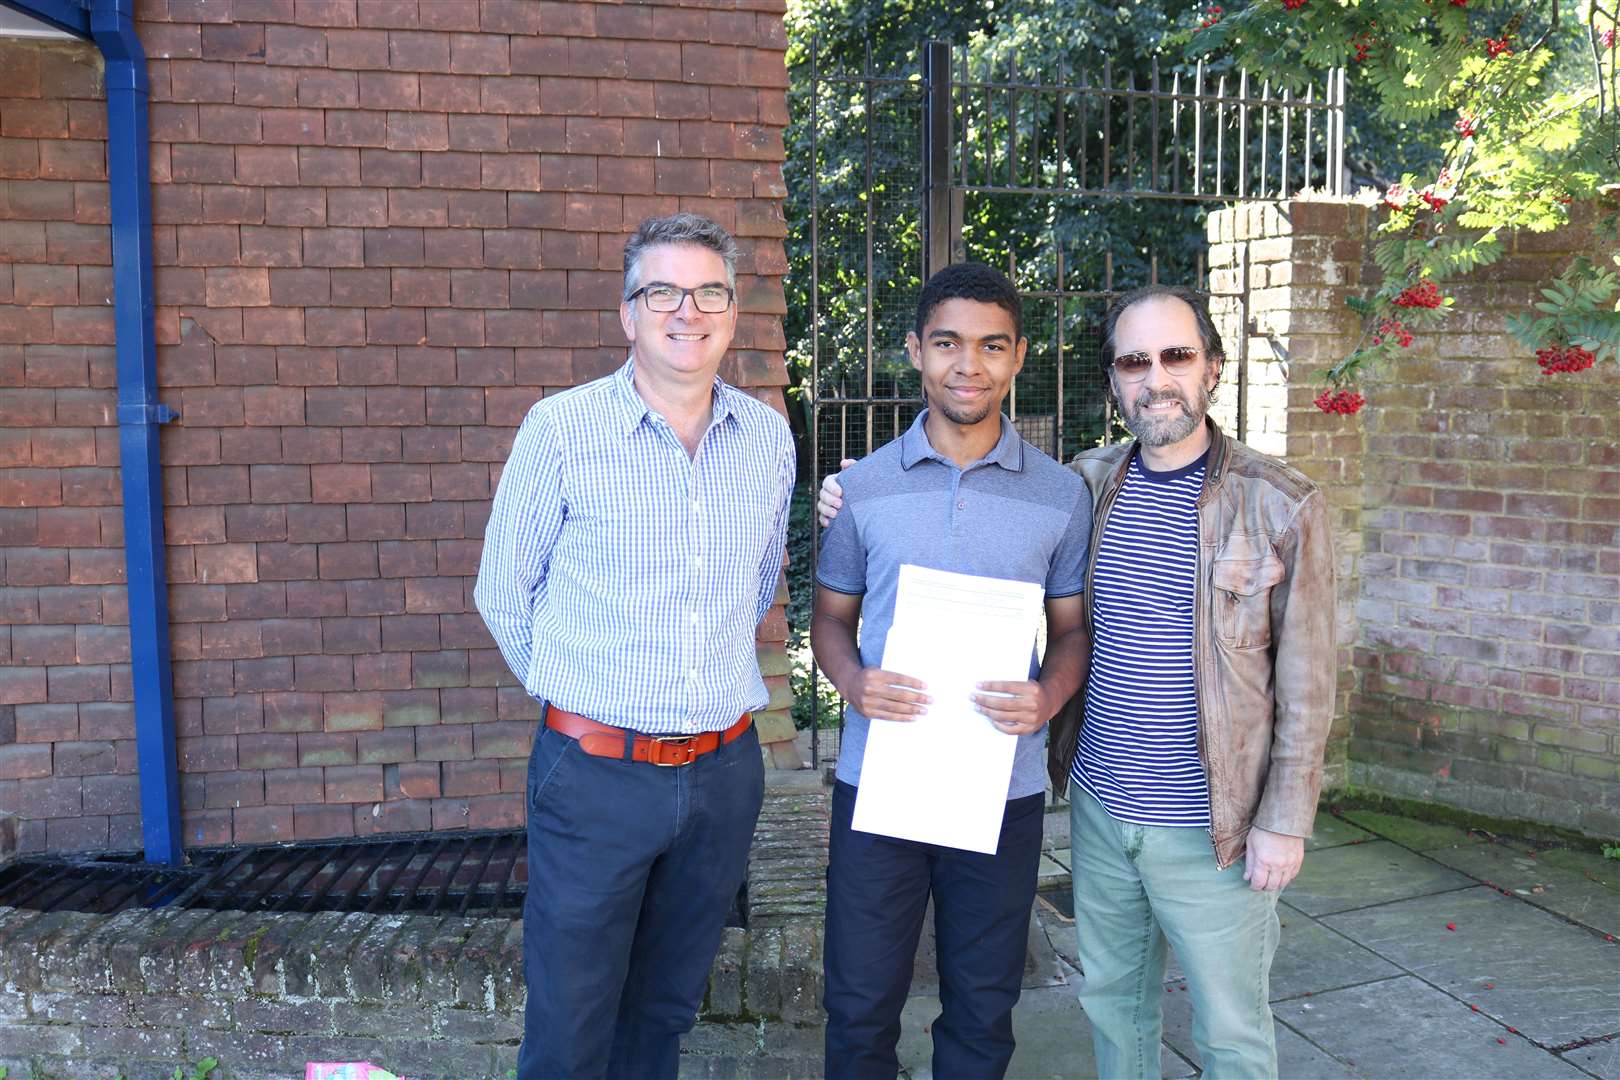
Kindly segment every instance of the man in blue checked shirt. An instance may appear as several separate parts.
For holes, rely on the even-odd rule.
[[[520,1080],[548,1077],[676,1077],[680,1038],[693,1024],[731,902],[740,887],[763,792],[763,760],[750,714],[769,699],[755,661],[755,629],[771,604],[779,578],[795,459],[790,430],[778,413],[717,378],[736,324],[735,243],[720,225],[684,212],[644,222],[625,247],[621,323],[631,344],[630,358],[616,373],[537,402],[520,427],[493,503],[474,599],[513,674],[546,706],[527,772],[528,890],[524,911],[525,1029],[518,1070]]]

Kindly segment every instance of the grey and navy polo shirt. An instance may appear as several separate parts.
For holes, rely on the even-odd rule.
[[[863,596],[858,644],[863,666],[878,667],[892,621],[900,566],[908,563],[931,569],[1042,584],[1049,599],[1082,593],[1092,516],[1090,491],[1079,476],[1024,441],[1004,416],[998,441],[989,454],[963,468],[933,449],[925,432],[926,409],[905,433],[840,474],[844,505],[822,538],[816,574],[818,585],[838,592]],[[1041,793],[1046,787],[1045,731],[1019,737],[1008,799]],[[869,720],[848,705],[837,771],[838,780],[858,786]],[[1030,677],[1039,671],[1033,654]]]

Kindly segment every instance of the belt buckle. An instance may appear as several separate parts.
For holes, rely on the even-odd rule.
[[[696,758],[694,742],[696,736],[649,736],[650,740],[648,762],[657,767],[675,767],[690,764]],[[659,748],[663,746],[682,748],[686,753],[678,760],[663,760]]]

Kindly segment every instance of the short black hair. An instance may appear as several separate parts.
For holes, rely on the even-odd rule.
[[[1122,294],[1114,299],[1105,313],[1099,356],[1100,363],[1105,373],[1111,368],[1115,355],[1115,338],[1117,323],[1127,309],[1140,302],[1161,297],[1179,299],[1192,310],[1206,357],[1224,361],[1224,349],[1222,341],[1209,312],[1206,294],[1184,286],[1155,284],[1138,288]]]
[[[1015,340],[1022,340],[1022,302],[1016,287],[1006,275],[985,264],[977,262],[964,262],[950,265],[938,271],[927,280],[918,298],[914,330],[921,337],[928,317],[937,306],[951,299],[965,299],[1000,306],[1012,316],[1015,327]]]

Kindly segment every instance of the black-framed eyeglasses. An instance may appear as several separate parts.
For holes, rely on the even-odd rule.
[[[724,313],[731,305],[734,294],[731,288],[718,284],[705,284],[689,289],[662,283],[655,283],[638,288],[627,297],[627,303],[641,297],[649,311],[667,313],[678,311],[688,295],[692,296],[694,304],[698,311],[711,314]]]
[[[1158,354],[1159,363],[1167,373],[1173,376],[1179,376],[1189,372],[1202,354],[1200,349],[1189,346],[1171,346],[1160,350]],[[1152,367],[1154,355],[1146,350],[1116,355],[1111,363],[1115,372],[1124,380],[1135,381],[1144,378]]]

